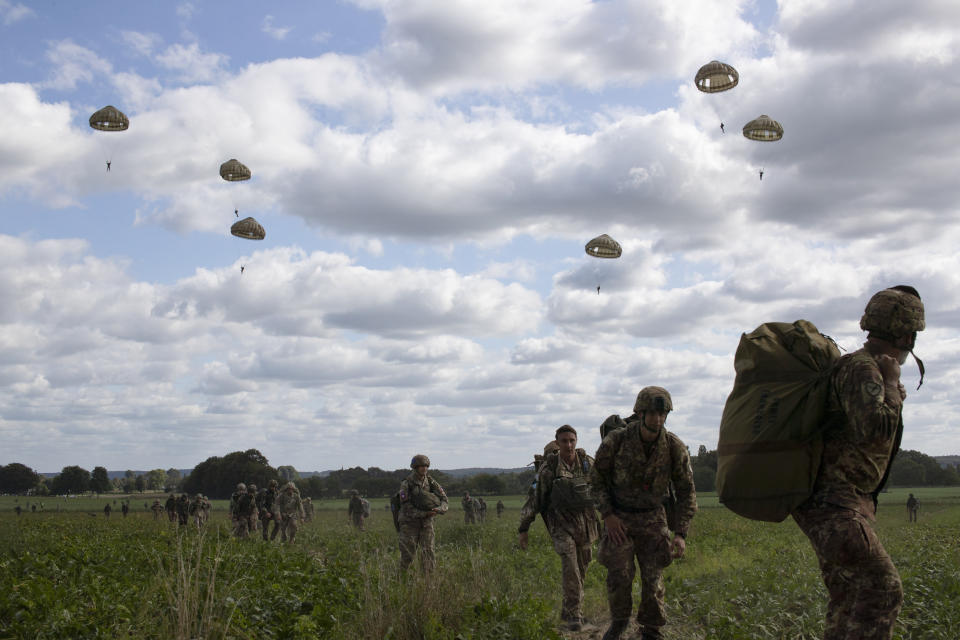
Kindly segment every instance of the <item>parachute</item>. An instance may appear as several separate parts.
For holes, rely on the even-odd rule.
[[[248,167],[234,158],[233,158],[220,165],[220,175],[225,181],[233,182],[249,180],[252,174]]]
[[[252,240],[263,240],[265,237],[265,231],[262,225],[252,217],[247,217],[235,223],[231,226],[231,234],[237,237]]]
[[[749,139],[759,141],[778,141],[783,137],[784,129],[780,123],[766,115],[760,115],[759,117],[751,121],[744,126],[742,131],[744,136]]]
[[[585,250],[587,254],[594,257],[610,259],[619,258],[622,254],[622,249],[618,242],[606,234],[602,234],[588,242],[585,246]]]
[[[129,120],[127,116],[119,110],[111,105],[109,105],[92,114],[89,119],[89,124],[91,128],[101,131],[123,131],[129,129]]]
[[[695,77],[695,82],[697,87],[701,92],[710,93],[715,93],[725,91],[733,88],[738,85],[739,75],[735,68],[727,64],[715,60],[702,66],[698,71]]]

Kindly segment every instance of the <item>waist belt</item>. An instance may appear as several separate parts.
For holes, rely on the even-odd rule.
[[[651,507],[639,508],[633,507],[629,507],[622,505],[614,503],[614,510],[623,512],[628,513],[647,513],[655,511],[659,509],[660,505]]]

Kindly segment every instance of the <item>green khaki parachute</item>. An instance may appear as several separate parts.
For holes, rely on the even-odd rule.
[[[739,75],[735,68],[727,64],[714,60],[700,68],[695,77],[695,82],[697,87],[701,92],[710,93],[715,93],[725,91],[733,88],[738,85]]]
[[[749,139],[759,141],[778,141],[783,137],[784,129],[780,123],[766,115],[760,115],[759,117],[751,121],[744,126],[742,131],[744,136]]]
[[[622,248],[618,242],[606,234],[602,234],[588,242],[585,246],[585,250],[587,254],[594,257],[610,259],[619,258],[622,254]]]
[[[96,130],[109,132],[116,131],[123,131],[129,129],[129,120],[127,116],[119,110],[111,105],[109,105],[92,114],[89,118],[89,123],[90,127]]]
[[[231,159],[220,165],[220,175],[225,181],[233,182],[249,180],[252,174],[248,167],[236,159]]]
[[[231,234],[237,237],[252,240],[263,240],[265,237],[265,230],[261,224],[251,217],[247,217],[235,223],[231,226]]]

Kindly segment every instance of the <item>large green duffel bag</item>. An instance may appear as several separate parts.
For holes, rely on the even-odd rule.
[[[822,446],[821,436],[830,385],[830,374],[840,354],[836,344],[805,319],[791,323],[772,322],[763,324],[748,334],[742,334],[735,356],[736,377],[733,389],[727,399],[721,421],[718,446],[717,489],[721,503],[739,515],[756,520],[780,522],[796,507],[811,495],[820,465]]]

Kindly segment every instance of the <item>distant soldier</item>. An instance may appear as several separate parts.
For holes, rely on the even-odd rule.
[[[464,524],[476,524],[476,503],[470,495],[469,492],[466,492],[461,501],[462,508],[464,512]]]
[[[234,512],[233,516],[234,524],[234,535],[238,538],[246,538],[249,534],[251,530],[255,530],[255,525],[251,527],[256,521],[256,512],[255,493],[251,493],[251,489],[255,492],[257,487],[252,483],[242,492],[237,492],[234,507]]]
[[[485,521],[487,510],[487,505],[485,501],[482,497],[478,497],[479,509],[478,511],[479,515],[479,520],[482,525]]]
[[[577,449],[577,433],[571,425],[563,425],[555,432],[555,440],[560,449],[546,457],[540,466],[532,507],[525,512],[518,529],[518,545],[525,550],[528,544],[528,531],[538,512],[542,516],[553,543],[554,549],[561,559],[562,579],[562,600],[561,617],[567,630],[576,631],[581,629],[583,624],[582,604],[585,573],[592,558],[592,545],[599,535],[599,524],[590,490],[590,473],[594,460],[582,449]]]
[[[498,500],[498,501],[496,505],[496,509],[497,517],[500,518],[504,510],[505,510],[505,506],[502,500]]]
[[[158,520],[161,512],[163,512],[164,508],[159,499],[155,499],[151,507],[152,513],[153,511],[154,520]]]
[[[308,498],[303,499],[303,504],[305,517],[304,520],[306,522],[311,522],[313,518],[314,512],[314,508],[311,497],[306,497]]]
[[[112,509],[110,503],[108,502],[104,507],[103,511],[106,518],[109,518],[111,514]]]
[[[231,522],[231,526],[234,531],[236,531],[238,521],[237,510],[237,505],[241,496],[246,494],[246,484],[242,482],[237,484],[235,490],[231,495],[228,507],[228,512]]]
[[[909,522],[917,522],[920,503],[918,499],[910,492],[906,505],[908,510],[908,514]]]
[[[421,567],[424,574],[429,575],[435,568],[434,533],[434,516],[444,514],[448,509],[448,499],[443,489],[437,481],[428,475],[430,460],[426,455],[419,454],[412,457],[410,465],[413,472],[401,482],[399,494],[400,507],[398,518],[399,531],[398,539],[401,556],[400,567],[402,571],[406,571],[419,550]]]
[[[189,516],[189,499],[186,493],[182,493],[176,501],[176,511],[179,525],[184,526],[188,524]]]
[[[18,504],[17,504],[14,509],[18,517],[19,516],[20,516],[22,511],[21,506]]]
[[[357,490],[352,490],[350,500],[348,504],[348,515],[354,527],[361,531],[364,531],[364,507],[363,502]]]
[[[281,541],[286,542],[293,543],[298,529],[298,522],[305,518],[304,510],[301,498],[294,483],[288,482],[278,497],[277,504],[281,519]]]
[[[198,493],[194,497],[189,506],[189,515],[193,518],[198,530],[202,527],[206,520],[203,508],[203,495]]]
[[[262,489],[258,495],[257,506],[260,518],[262,537],[264,541],[268,540],[268,531],[270,523],[274,523],[272,532],[269,536],[269,540],[275,539],[281,527],[281,518],[277,509],[278,489],[277,491],[278,483],[276,480],[270,480],[266,489]]]
[[[126,518],[129,512],[129,503],[130,502],[126,501],[121,503],[121,508],[122,518]]]
[[[596,506],[604,520],[605,532],[598,547],[598,559],[608,570],[606,582],[611,618],[611,623],[602,640],[619,640],[629,624],[632,607],[632,588],[638,564],[641,578],[641,596],[637,616],[642,631],[641,640],[660,640],[660,628],[666,623],[665,590],[662,572],[673,560],[684,555],[686,537],[697,506],[689,453],[683,442],[665,428],[666,419],[673,408],[670,393],[661,387],[645,387],[640,391],[634,406],[634,415],[626,420],[626,426],[612,430],[601,442],[591,474],[592,490]],[[676,505],[670,505],[676,519],[669,518],[665,506],[671,495],[675,495]]]
[[[165,510],[167,514],[168,518],[170,522],[174,522],[176,518],[176,498],[174,494],[170,494],[168,498],[165,503]]]
[[[204,514],[204,518],[205,522],[209,520],[210,512],[212,506],[210,501],[207,496],[202,496],[202,509]]]

